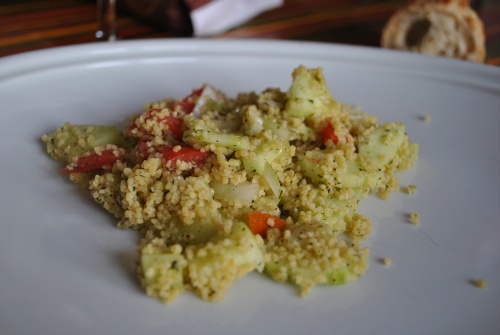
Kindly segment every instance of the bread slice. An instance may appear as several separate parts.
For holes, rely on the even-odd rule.
[[[394,13],[386,24],[382,32],[381,45],[386,48],[416,52],[432,55],[456,58],[480,63],[484,62],[486,55],[484,25],[478,15],[470,6],[468,0],[413,0],[406,6]]]

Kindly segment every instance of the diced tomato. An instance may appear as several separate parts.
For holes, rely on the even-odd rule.
[[[337,136],[335,135],[334,128],[331,122],[329,121],[327,121],[321,132],[324,142],[331,140],[334,144],[338,144],[339,140]]]
[[[171,168],[175,168],[175,162],[178,160],[185,162],[191,162],[197,165],[203,165],[211,154],[211,152],[203,152],[193,148],[189,147],[182,147],[178,150],[174,150],[175,146],[150,146],[146,141],[140,141],[137,146],[137,150],[140,156],[146,158],[149,156],[151,148],[153,148],[154,152],[159,153],[162,155],[166,162],[173,162],[170,164]]]
[[[193,148],[189,147],[182,147],[177,151],[171,146],[160,146],[155,148],[156,151],[162,154],[162,155],[167,162],[172,162],[171,165],[173,167],[176,161],[179,160],[185,162],[192,162],[198,165],[203,165],[211,154],[211,152],[203,152]]]
[[[192,93],[176,103],[173,107],[179,106],[180,108],[184,113],[189,114],[193,111],[195,107],[199,97],[200,97],[203,91],[203,88],[199,88],[201,89],[194,90]]]
[[[335,130],[333,125],[331,121],[327,120],[325,126],[322,128],[321,133],[324,143],[326,143],[326,141],[331,140],[334,144],[338,144],[339,140],[338,136],[335,134]],[[351,135],[349,134],[348,133],[345,137],[346,142],[350,143],[350,139]]]
[[[182,130],[183,124],[183,119],[175,116],[174,115],[170,115],[168,116],[160,119],[159,121],[167,125],[173,137],[180,140],[183,136],[183,128]]]
[[[157,117],[157,122],[166,124],[173,137],[178,140],[182,139],[183,133],[183,119],[171,114],[163,117]],[[158,108],[150,110],[146,112],[146,119],[151,119],[155,117],[157,113],[162,110]],[[132,132],[133,130],[138,128],[137,124],[134,121],[129,128],[129,132]]]
[[[183,120],[182,118],[172,114],[165,116],[159,117],[155,115],[160,112],[161,112],[161,108],[154,108],[146,111],[145,118],[148,120],[155,118],[158,123],[162,123],[167,125],[170,132],[175,139],[181,140],[183,135]],[[189,95],[173,104],[168,106],[170,110],[174,111],[178,109],[186,114],[190,114],[194,109],[199,98],[203,92],[203,88],[195,90]],[[132,132],[133,130],[138,128],[137,124],[134,121],[129,128],[129,132]]]
[[[87,172],[99,170],[105,166],[110,166],[114,165],[118,161],[123,160],[123,151],[116,149],[107,149],[100,152],[99,154],[95,152],[81,156],[76,159],[76,164],[72,165],[72,163],[60,171],[63,173]]]
[[[272,227],[269,224],[269,219],[272,219],[274,223],[273,227],[283,231],[287,224],[286,221],[280,218],[273,215],[267,213],[255,212],[250,212],[248,216],[248,225],[250,229],[254,234],[258,234],[265,237],[267,230]]]
[[[136,147],[138,154],[144,159],[146,159],[149,155],[149,150],[151,147],[148,143],[147,141],[141,140],[140,140]]]

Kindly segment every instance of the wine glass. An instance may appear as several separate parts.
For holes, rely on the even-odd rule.
[[[103,41],[117,41],[117,25],[116,4],[116,0],[97,0],[97,13],[98,29],[95,34],[97,39]]]

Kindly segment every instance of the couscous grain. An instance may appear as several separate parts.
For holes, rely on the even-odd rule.
[[[371,233],[371,221],[357,211],[359,202],[373,192],[385,199],[400,186],[395,174],[412,167],[418,156],[418,145],[409,141],[404,124],[396,122],[378,123],[376,117],[336,102],[328,89],[321,69],[310,69],[300,66],[293,71],[293,81],[288,91],[268,87],[262,93],[248,92],[231,99],[208,84],[182,99],[167,99],[146,104],[143,113],[135,117],[125,131],[109,126],[65,124],[55,131],[42,137],[50,156],[67,166],[61,171],[70,175],[70,180],[88,189],[95,201],[118,219],[118,227],[137,230],[140,235],[139,279],[147,294],[168,303],[176,299],[183,290],[191,290],[205,300],[220,301],[236,280],[254,270],[266,273],[276,281],[296,283],[303,297],[317,284],[339,285],[352,281],[364,274],[368,266],[369,250],[361,244]]]
[[[417,189],[418,188],[414,185],[406,185],[408,186],[404,187],[404,191],[408,194],[412,195],[412,194],[416,193]]]
[[[475,280],[475,285],[480,288],[485,288],[486,286],[486,281],[483,279],[479,279]]]
[[[420,223],[420,218],[418,213],[416,212],[412,212],[409,214],[410,222],[415,225],[419,225]]]

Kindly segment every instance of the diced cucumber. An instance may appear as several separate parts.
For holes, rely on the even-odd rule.
[[[314,131],[306,125],[306,124],[302,122],[295,127],[293,127],[287,123],[282,123],[278,122],[274,119],[267,117],[262,117],[263,123],[262,125],[264,129],[271,130],[275,134],[282,139],[289,141],[293,141],[297,139],[305,139],[310,138]]]
[[[296,221],[301,222],[313,221],[317,223],[324,224],[330,227],[334,232],[344,232],[346,229],[346,221],[356,213],[357,206],[360,200],[366,193],[367,188],[357,188],[352,198],[343,200],[338,199],[330,195],[324,196],[318,194],[309,196],[308,201],[304,203],[288,196],[283,197],[282,202],[293,204],[293,208],[289,208],[285,204],[285,208],[288,209]]]
[[[409,168],[414,165],[414,164],[418,158],[418,155],[420,147],[419,144],[414,143],[410,142],[408,145],[407,153],[403,156],[401,161],[398,166],[398,170],[400,171],[404,171],[404,170]]]
[[[357,161],[346,161],[347,166],[345,170],[338,170],[334,168],[328,168],[327,159],[326,154],[318,150],[314,150],[307,154],[298,155],[298,163],[304,175],[317,184],[322,183],[332,187],[348,188],[369,187],[373,187],[377,186],[383,175],[381,171],[374,171],[368,172],[363,169]]]
[[[187,225],[183,224],[179,224],[175,227],[177,228],[176,241],[184,245],[191,244],[193,245],[203,243],[210,239],[212,237],[216,235],[219,229],[220,221],[214,221],[214,213],[210,213],[210,218],[207,212],[207,218],[198,218],[197,222],[193,224]]]
[[[272,278],[280,282],[289,281],[301,287],[304,296],[313,286],[319,284],[338,285],[355,280],[359,276],[363,274],[368,265],[366,258],[369,254],[365,250],[361,250],[351,247],[322,224],[305,224],[293,226],[287,238],[276,238],[273,245],[267,249],[268,257],[266,257],[265,270]]]
[[[201,246],[192,249],[192,253],[196,256],[189,262],[188,269],[188,275],[195,292],[203,298],[207,300],[221,300],[225,295],[228,288],[232,286],[235,280],[256,269],[262,271],[264,264],[264,256],[260,245],[256,238],[245,223],[236,220],[228,236],[216,237],[209,242],[210,246]]]
[[[184,291],[184,270],[187,263],[184,257],[179,253],[174,253],[164,246],[159,247],[162,241],[156,240],[142,249],[142,254],[140,259],[141,275],[141,282],[143,287],[149,296],[156,297],[166,303],[173,301],[180,293]]]
[[[183,138],[186,143],[204,145],[211,144],[233,150],[251,150],[251,145],[249,139],[245,136],[233,134],[225,134],[210,130],[195,130],[191,131],[186,131]]]
[[[283,139],[289,140],[292,134],[290,130],[287,126],[280,123],[273,119],[266,117],[265,117],[261,120],[263,120],[263,128],[266,129],[270,130],[279,137]]]
[[[287,276],[291,282],[295,282],[299,280],[302,281],[305,279],[316,284],[340,285],[344,284],[353,279],[349,274],[347,267],[325,271],[318,270],[308,267],[292,267],[285,259],[280,261],[272,262],[267,262],[265,265],[266,272],[272,277],[279,274],[282,268],[287,268]]]
[[[162,254],[141,255],[141,264],[144,274],[144,278],[146,286],[152,285],[158,282],[162,276],[162,272],[166,271],[170,272],[172,280],[170,287],[178,289],[182,289],[183,285],[182,271],[185,264],[183,256],[179,254],[164,253]]]
[[[264,148],[259,146],[255,151],[255,159],[247,158],[246,157],[242,159],[245,170],[250,174],[255,173],[262,175],[265,169],[266,163],[270,162],[272,163],[283,151],[283,147],[275,146],[271,145]]]
[[[286,112],[290,115],[296,117],[306,118],[314,114],[322,114],[331,112],[332,110],[339,109],[339,104],[333,98],[329,90],[323,75],[322,69],[308,69],[301,65],[293,71],[293,81],[291,87],[289,88],[287,100],[285,108]]]
[[[273,140],[261,143],[255,150],[255,157],[246,157],[242,158],[243,165],[247,173],[251,174],[256,173],[260,175],[264,173],[266,162],[272,165],[276,161],[280,161],[280,163],[284,163],[285,165],[291,161],[291,150],[290,145],[287,141],[281,140]],[[286,168],[280,164],[281,168],[280,170]]]
[[[124,138],[122,133],[116,126],[90,125],[73,125],[69,123],[65,123],[64,125],[53,132],[43,136],[42,139],[46,144],[48,153],[52,158],[65,164],[69,164],[73,157],[77,157],[91,151],[96,147],[100,147],[111,144],[121,147],[124,143]]]
[[[376,169],[381,169],[388,165],[393,160],[402,144],[405,140],[405,126],[401,123],[387,123],[374,129],[366,136],[360,138],[358,148],[360,156],[369,161],[369,165]]]

